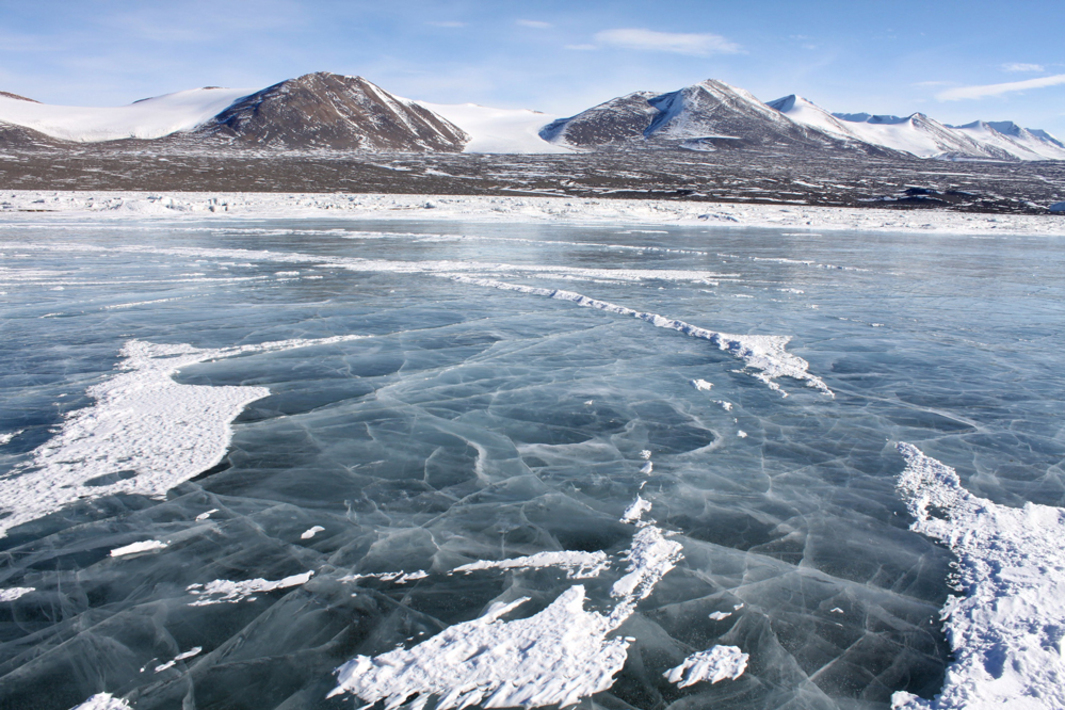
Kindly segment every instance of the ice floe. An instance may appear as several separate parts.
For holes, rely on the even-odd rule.
[[[56,436],[32,452],[30,461],[0,482],[0,510],[9,514],[0,520],[0,538],[12,528],[57,511],[78,500],[125,493],[160,497],[174,486],[216,465],[223,458],[232,435],[230,423],[249,403],[270,394],[265,387],[183,385],[172,378],[183,366],[242,355],[338,343],[362,336],[348,335],[314,340],[298,339],[214,349],[201,349],[185,344],[156,344],[132,339],[123,347],[118,372],[87,390],[96,403],[71,413]]]
[[[189,604],[193,606],[205,606],[226,603],[235,603],[253,598],[257,594],[300,586],[307,583],[313,575],[313,570],[303,573],[286,577],[280,580],[272,581],[259,578],[245,581],[215,580],[206,584],[197,584],[189,585],[186,591],[199,598]]]
[[[901,691],[894,694],[891,705],[897,710],[978,710],[1008,707],[1029,710],[1058,710],[1065,707],[1065,551],[1065,510],[1027,502],[1022,509],[1007,507],[976,496],[963,488],[955,470],[905,442],[897,445],[907,464],[897,486],[915,520],[910,529],[944,542],[957,556],[957,596],[950,597],[943,610],[945,628],[954,656],[941,693],[929,701]]]
[[[737,679],[745,672],[749,656],[736,646],[719,646],[688,656],[683,663],[662,674],[671,682],[683,688],[706,680],[712,684],[727,679]]]

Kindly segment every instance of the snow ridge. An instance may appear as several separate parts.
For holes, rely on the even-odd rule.
[[[943,610],[945,629],[956,659],[948,669],[943,691],[931,702],[901,691],[893,695],[893,710],[980,710],[1009,707],[1031,710],[1053,710],[1065,707],[1065,553],[1065,509],[1028,503],[1022,508],[1010,508],[976,496],[964,489],[954,469],[926,455],[912,444],[900,443],[896,446],[908,464],[898,480],[898,488],[915,520],[910,529],[946,543],[958,558],[957,596],[950,597]]]

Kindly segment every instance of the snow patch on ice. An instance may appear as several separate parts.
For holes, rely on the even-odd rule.
[[[124,699],[115,697],[109,693],[99,693],[91,697],[71,710],[132,710],[131,706]]]
[[[308,582],[313,575],[313,570],[300,574],[294,575],[275,581],[271,581],[260,578],[242,581],[215,580],[206,584],[193,584],[188,586],[186,590],[191,594],[200,598],[190,603],[190,606],[205,606],[226,603],[236,603],[249,598],[256,594],[299,586]]]
[[[688,656],[682,664],[662,674],[671,682],[683,688],[702,681],[708,681],[713,684],[726,679],[737,679],[745,672],[749,658],[749,654],[743,653],[737,646],[719,646]]]
[[[626,509],[621,519],[621,522],[629,524],[641,521],[645,513],[649,512],[652,508],[651,502],[637,495],[636,500]]]
[[[597,577],[608,566],[607,555],[601,551],[590,552],[578,551],[547,551],[528,556],[492,561],[482,560],[455,568],[452,572],[467,574],[476,571],[494,569],[529,569],[555,567],[565,570],[568,578],[580,579]]]
[[[910,529],[946,543],[957,556],[957,596],[950,596],[943,610],[945,628],[955,659],[948,669],[943,691],[931,702],[905,692],[894,693],[891,705],[897,710],[942,710],[1014,707],[1029,710],[1051,710],[1065,707],[1065,560],[1065,510],[1027,502],[1023,508],[1010,508],[976,496],[963,488],[955,470],[904,442],[896,445],[908,464],[898,480],[899,490],[915,520]]]
[[[136,542],[125,546],[114,549],[110,551],[110,556],[114,558],[131,555],[139,553],[162,550],[168,547],[169,543],[157,540],[149,540],[147,541]]]
[[[14,601],[36,590],[32,587],[14,587],[12,588],[0,589],[0,603]]]
[[[347,575],[339,579],[340,582],[357,582],[363,579],[375,579],[387,582],[393,582],[399,585],[426,578],[428,573],[420,570],[411,573],[399,572],[375,573],[357,574]]]
[[[718,621],[728,618],[732,615],[732,612],[715,611],[708,615],[711,620]]]
[[[694,388],[699,391],[710,391],[714,385],[706,380],[700,379],[695,379],[690,382]]]
[[[412,710],[423,710],[435,696],[437,710],[455,710],[479,703],[487,708],[570,706],[595,693],[609,689],[626,661],[630,637],[608,637],[634,612],[636,603],[650,594],[658,582],[681,560],[681,546],[651,524],[638,530],[625,556],[628,573],[614,584],[610,594],[618,601],[609,614],[585,610],[586,591],[583,585],[573,585],[546,608],[528,618],[505,621],[501,618],[524,604],[528,598],[492,605],[481,617],[449,627],[437,635],[409,649],[400,648],[375,657],[358,656],[337,669],[338,684],[329,696],[350,692],[369,706],[382,701],[386,710],[395,710],[409,702]]]
[[[308,540],[314,538],[317,533],[326,531],[324,527],[316,525],[317,526],[313,526],[301,534],[300,538],[303,540]]]
[[[341,342],[362,337],[350,335],[312,340],[297,339],[215,349],[201,349],[185,344],[156,344],[135,340],[125,343],[117,373],[86,391],[96,401],[93,405],[71,413],[56,436],[32,452],[31,461],[0,482],[0,510],[10,514],[0,520],[0,538],[14,527],[57,511],[76,501],[118,494],[135,494],[158,497],[174,486],[216,465],[223,458],[232,435],[230,423],[249,403],[270,394],[264,387],[182,385],[172,378],[181,368],[212,360]]]
[[[17,430],[17,431],[0,434],[0,446],[6,445],[12,441],[16,437],[20,435],[24,430]]]
[[[219,512],[219,509],[215,508],[200,514],[195,517],[195,521],[200,522],[209,519],[214,513]]]
[[[453,276],[455,281],[572,302],[577,305],[644,320],[657,327],[674,330],[689,336],[708,340],[722,350],[746,362],[746,366],[758,370],[753,376],[784,396],[788,396],[774,380],[780,377],[787,377],[805,382],[809,386],[817,389],[827,396],[834,397],[833,393],[821,379],[808,372],[809,363],[802,358],[787,352],[785,348],[792,336],[764,335],[737,335],[717,332],[650,312],[642,312],[612,303],[592,298],[576,292],[514,284],[491,279],[462,276]]]

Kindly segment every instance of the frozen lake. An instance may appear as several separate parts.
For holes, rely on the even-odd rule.
[[[637,227],[298,220],[103,224],[68,220],[0,224],[0,708],[70,709],[97,693],[110,692],[136,708],[351,708],[378,701],[446,708],[468,701],[503,707],[581,701],[584,708],[887,708],[896,690],[930,698],[941,690],[950,654],[939,612],[950,594],[951,551],[917,532],[896,483],[907,464],[895,445],[905,441],[957,471],[966,490],[1001,506],[1065,504],[1064,433],[1065,241],[1048,237],[793,232],[751,228]],[[686,660],[718,646],[747,657],[717,682],[675,683]]]

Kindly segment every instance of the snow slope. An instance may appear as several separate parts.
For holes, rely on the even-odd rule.
[[[1065,160],[1065,146],[1044,131],[1030,131],[1011,122],[991,122],[977,121],[963,126],[952,126],[951,129],[964,133],[976,141],[997,147],[1023,160]]]
[[[572,152],[568,148],[547,142],[540,137],[539,131],[558,117],[524,109],[506,109],[492,108],[470,103],[453,105],[414,101],[419,105],[441,116],[470,135],[471,139],[462,152],[481,153],[506,153],[523,154]]]
[[[124,107],[81,107],[52,105],[0,96],[0,122],[25,127],[61,140],[90,143],[131,138],[142,139],[160,138],[175,132],[193,129],[221,112],[238,99],[253,93],[253,89],[199,88],[142,100]]]

